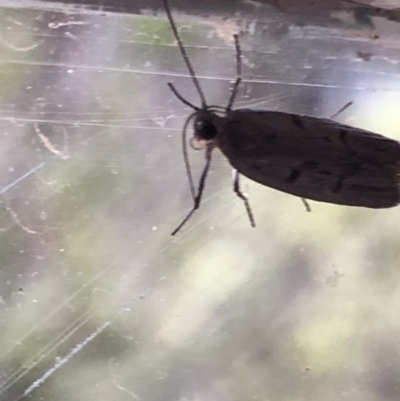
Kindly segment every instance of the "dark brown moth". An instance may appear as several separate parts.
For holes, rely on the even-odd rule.
[[[191,211],[172,234],[176,234],[199,207],[211,161],[212,151],[218,147],[235,170],[234,183],[234,192],[244,201],[251,224],[255,226],[254,219],[246,196],[241,192],[239,184],[239,173],[254,181],[267,186],[302,198],[309,211],[309,207],[306,199],[343,205],[373,208],[388,208],[398,205],[400,201],[400,143],[381,135],[326,119],[289,113],[262,110],[244,109],[232,110],[241,79],[241,55],[238,38],[234,36],[236,49],[237,75],[227,107],[208,106],[203,93],[176,28],[167,0],[163,0],[167,15],[182,56],[201,99],[202,107],[197,107],[182,97],[171,83],[168,84],[174,94],[185,104],[195,110],[185,121],[182,137],[185,162],[194,204]],[[194,132],[192,141],[202,145],[205,152],[206,163],[196,191],[188,163],[186,137],[187,128],[192,121]]]

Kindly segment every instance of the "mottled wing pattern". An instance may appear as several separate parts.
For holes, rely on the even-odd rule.
[[[301,197],[318,201],[347,205],[375,208],[385,208],[397,205],[400,201],[399,183],[400,153],[400,146],[398,142],[374,133],[341,124],[325,119],[271,111],[237,110],[228,114],[224,120],[216,143],[235,169],[247,177],[264,185]]]

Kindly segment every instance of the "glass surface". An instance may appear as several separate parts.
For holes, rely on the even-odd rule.
[[[201,207],[176,237],[169,236],[193,205],[182,160],[181,129],[191,110],[174,97],[166,84],[171,81],[185,98],[198,105],[199,99],[177,47],[165,14],[156,8],[136,16],[47,3],[25,2],[23,8],[0,0],[0,342],[0,400],[22,400],[219,400],[375,401],[400,399],[400,209],[374,210],[311,202],[312,213],[307,213],[300,199],[242,179],[242,187],[248,193],[258,228],[251,229],[243,204],[232,192],[231,169],[224,155],[215,152]],[[270,109],[329,118],[349,102],[354,102],[334,119],[400,140],[400,24],[393,14],[372,14],[364,7],[312,14],[291,12],[249,0],[212,11],[210,1],[183,13],[171,5],[185,46],[210,104],[226,105],[235,75],[235,54],[232,35],[240,32],[244,78],[235,107]],[[193,174],[198,179],[204,164],[204,152],[189,151]]]

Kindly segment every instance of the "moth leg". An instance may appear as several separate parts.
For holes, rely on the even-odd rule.
[[[349,101],[347,104],[342,107],[335,113],[331,116],[330,115],[329,119],[332,120],[343,112],[354,103],[353,101]]]
[[[233,189],[235,193],[239,198],[243,200],[249,220],[252,227],[256,226],[254,218],[248,199],[246,195],[241,192],[240,188],[239,179],[239,175],[238,171],[234,169],[233,172]]]
[[[199,181],[197,193],[194,199],[194,204],[191,210],[175,230],[171,233],[171,237],[172,236],[176,235],[192,216],[197,209],[199,209],[207,177],[211,163],[211,158],[213,147],[213,145],[207,145],[206,152],[206,163],[203,170]]]
[[[307,212],[311,212],[311,208],[308,202],[305,198],[301,198],[302,201],[305,207]]]

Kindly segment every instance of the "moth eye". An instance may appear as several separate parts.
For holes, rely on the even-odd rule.
[[[198,139],[209,140],[213,140],[217,135],[217,130],[215,126],[211,121],[202,119],[197,119],[199,120],[195,121],[194,126],[195,134]]]

